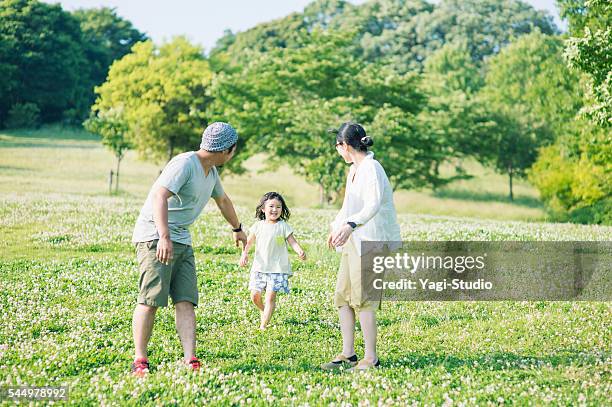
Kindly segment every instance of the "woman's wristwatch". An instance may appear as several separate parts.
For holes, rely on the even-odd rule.
[[[234,229],[231,230],[235,233],[241,232],[242,230],[242,224],[240,223],[238,228]]]
[[[351,226],[352,229],[354,230],[357,226],[357,224],[353,222],[347,222],[348,225]]]

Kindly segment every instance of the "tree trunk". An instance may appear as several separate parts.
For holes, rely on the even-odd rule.
[[[119,187],[119,181],[120,167],[120,163],[122,159],[122,155],[117,155],[117,161],[116,174],[116,178],[115,193],[118,193]]]
[[[438,190],[439,186],[437,181],[439,180],[439,167],[440,163],[437,161],[433,163],[433,174],[435,178],[431,186],[432,191],[435,192]]]
[[[508,168],[509,182],[509,197],[510,201],[513,201],[513,171],[512,164],[510,164]]]
[[[321,207],[323,207],[325,203],[325,192],[324,188],[322,184],[319,184],[320,202]]]
[[[167,149],[168,154],[168,158],[167,162],[168,162],[172,159],[173,155],[174,144],[172,139],[171,138],[168,142],[168,151]]]

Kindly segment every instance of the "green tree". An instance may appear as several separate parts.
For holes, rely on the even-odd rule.
[[[456,180],[470,177],[461,166],[462,159],[470,156],[481,157],[488,147],[483,144],[494,124],[488,110],[484,108],[477,94],[484,84],[484,76],[480,67],[472,60],[466,41],[455,43],[448,43],[430,56],[425,62],[422,88],[428,99],[427,107],[421,112],[417,118],[423,132],[433,137],[430,150],[436,152],[435,159],[431,160],[433,177],[439,181],[431,184],[435,188]],[[456,175],[442,179],[439,175],[440,167],[445,161],[454,164]]]
[[[491,114],[495,125],[489,132],[485,152],[479,158],[484,165],[492,165],[495,170],[508,176],[509,196],[510,201],[514,199],[513,186],[514,178],[522,178],[526,176],[528,170],[536,160],[538,148],[548,142],[550,136],[540,126],[532,125],[516,116],[512,112],[502,110]]]
[[[357,7],[345,0],[315,0],[306,6],[303,12],[303,19],[308,31],[316,28],[324,30],[330,28],[336,30],[344,28],[343,25],[343,19],[352,14],[357,10]]]
[[[133,147],[127,137],[128,131],[128,125],[122,116],[122,111],[119,109],[110,109],[106,111],[99,111],[96,115],[89,118],[84,124],[85,129],[93,133],[101,136],[103,144],[112,151],[117,160],[115,176],[116,176],[115,193],[119,191],[120,169],[120,164],[124,156],[126,151]]]
[[[554,34],[558,32],[551,15],[546,12],[536,10],[524,1],[514,0],[443,0],[430,14],[421,16],[419,24],[423,29],[419,37],[419,41],[429,44],[427,48],[433,50],[440,48],[444,43],[462,41],[466,42],[471,56],[476,61],[482,61],[485,57],[496,54],[515,38],[537,31],[547,34]]]
[[[151,41],[136,43],[130,53],[114,63],[109,71],[108,80],[96,89],[98,97],[92,109],[93,117],[103,117],[113,111],[121,111],[123,119],[128,126],[127,139],[143,158],[157,160],[169,160],[177,151],[184,151],[192,149],[198,145],[202,130],[207,124],[205,111],[210,101],[205,91],[212,81],[212,74],[200,48],[190,44],[186,39],[179,37],[157,48]]]
[[[226,32],[224,36],[219,40],[210,52],[210,64],[215,68],[215,72],[234,70],[238,69],[241,64],[248,64],[252,53],[263,53],[281,48],[295,48],[301,46],[299,32],[306,27],[301,13],[293,13],[283,18],[259,24],[252,28],[241,33],[233,34]]]
[[[228,50],[230,46],[234,43],[236,39],[236,35],[231,30],[227,29],[224,32],[223,36],[218,39],[213,47],[210,51],[208,55],[208,59],[211,66],[212,72],[220,72],[229,69],[229,57]]]
[[[551,16],[517,0],[445,0],[435,5],[425,0],[372,0],[356,6],[344,0],[317,0],[309,4],[302,13],[294,13],[284,18],[261,24],[244,32],[223,38],[211,53],[213,65],[217,66],[218,59],[231,64],[248,63],[249,54],[247,50],[266,52],[280,48],[298,48],[304,45],[299,34],[300,30],[311,32],[315,29],[356,32],[351,44],[346,44],[353,53],[371,63],[390,65],[400,73],[416,70],[422,70],[424,61],[434,52],[449,42],[466,42],[472,59],[480,64],[486,57],[497,53],[514,38],[531,32],[537,29],[545,33],[552,34],[558,31]]]
[[[87,80],[89,69],[84,52],[81,31],[77,20],[58,5],[51,5],[34,0],[0,0],[0,122],[4,121],[10,108],[16,104],[33,103],[39,108],[42,121],[46,122],[59,120],[65,111],[72,109],[82,111],[87,108]]]
[[[496,116],[496,130],[491,132],[487,142],[487,149],[491,154],[482,156],[481,160],[486,163],[493,163],[496,169],[507,173],[509,177],[510,191],[509,195],[512,200],[512,179],[517,176],[524,176],[537,157],[536,151],[540,147],[553,142],[556,137],[567,130],[567,122],[572,120],[581,105],[581,101],[577,76],[568,70],[562,60],[562,41],[557,37],[547,36],[538,31],[518,39],[503,50],[489,61],[485,87],[482,91],[482,95],[487,105]]]
[[[570,34],[575,37],[584,34],[584,28],[588,27],[591,31],[604,30],[608,28],[612,25],[612,17],[608,9],[607,11],[605,6],[609,6],[609,2],[600,0],[591,1],[585,0],[555,0],[559,9],[560,17],[568,20],[568,26]]]
[[[538,159],[529,172],[529,179],[538,189],[553,219],[564,221],[573,221],[583,223],[595,223],[612,224],[612,141],[605,130],[583,119],[577,119],[580,130],[578,134],[560,138],[555,144],[541,149]]]
[[[422,107],[424,100],[418,88],[418,76],[414,74],[400,75],[387,67],[367,63],[352,54],[350,45],[354,40],[354,35],[344,32],[315,30],[311,32],[302,31],[300,40],[304,45],[299,48],[279,48],[268,52],[249,54],[249,63],[236,72],[219,74],[210,91],[215,100],[211,107],[211,118],[224,117],[236,124],[239,132],[249,140],[247,148],[252,152],[267,152],[272,164],[285,162],[309,180],[319,185],[322,191],[322,201],[333,199],[344,181],[340,174],[346,169],[333,148],[333,138],[325,130],[347,120],[359,121],[368,128],[383,107],[399,109],[406,114],[416,114]],[[376,144],[376,151],[384,158],[385,143]],[[410,168],[418,164],[402,160],[403,169]]]
[[[366,3],[362,6],[365,12],[375,17],[366,20],[368,29],[363,35],[361,44],[365,54],[370,60],[378,60],[393,65],[400,73],[415,69],[421,70],[426,59],[447,43],[465,43],[471,58],[479,64],[487,57],[497,53],[514,38],[527,34],[537,29],[548,34],[556,33],[557,29],[550,15],[535,9],[522,1],[510,0],[444,0],[433,6],[424,1],[407,1],[381,0]],[[372,24],[373,20],[379,24]]]
[[[447,95],[452,93],[458,91],[471,96],[480,90],[484,84],[484,76],[481,68],[475,63],[471,57],[468,45],[466,41],[458,41],[446,44],[428,58],[425,62],[424,74],[425,72],[424,84],[429,92],[436,95]]]
[[[304,45],[304,37],[300,34],[302,30],[311,31],[316,28],[320,30],[346,28],[350,31],[355,31],[355,25],[347,25],[340,24],[346,17],[353,16],[358,7],[344,0],[315,0],[306,6],[303,13],[294,13],[282,18],[259,24],[243,32],[235,34],[227,29],[224,34],[217,42],[210,53],[211,65],[215,67],[216,73],[222,69],[227,70],[229,66],[238,65],[242,63],[248,63],[250,52],[267,52],[281,48],[298,48]]]
[[[610,77],[611,65],[610,30],[612,15],[610,3],[605,1],[559,0],[561,15],[568,18],[570,31],[573,38],[566,42],[566,54],[572,67],[584,72],[588,79],[585,85],[587,91],[580,101],[586,107],[582,110],[587,115],[579,115],[568,122],[568,127],[574,129],[558,136],[554,144],[542,149],[537,161],[529,173],[529,179],[537,187],[553,218],[565,221],[569,220],[584,223],[595,223],[612,224],[612,140],[609,135],[610,121]]]
[[[426,123],[420,115],[405,112],[399,108],[387,105],[380,108],[367,130],[374,136],[376,156],[382,162],[394,188],[404,189],[430,187],[434,188],[452,181],[452,179],[442,177],[438,171],[440,164],[447,159],[444,141],[438,134],[426,128]]]
[[[588,88],[594,100],[586,107],[585,112],[594,122],[603,127],[612,127],[612,3],[606,0],[598,0],[582,1],[575,0],[561,2],[563,13],[570,18],[570,27],[573,37],[568,40],[566,53],[570,66],[578,69],[587,74],[590,82]]]
[[[93,88],[105,81],[109,68],[113,61],[117,60],[129,53],[134,44],[147,39],[146,35],[134,28],[131,22],[118,16],[113,8],[103,7],[96,9],[80,9],[73,12],[73,16],[79,21],[83,36],[85,52],[91,72],[90,77],[90,99],[93,104],[94,99]]]
[[[338,156],[334,145],[335,137],[327,132],[330,128],[337,127],[340,123],[351,120],[361,121],[370,114],[370,108],[363,106],[361,97],[354,98],[338,97],[325,99],[313,96],[300,103],[284,103],[279,110],[285,127],[267,151],[272,159],[272,164],[288,163],[294,171],[319,187],[321,204],[326,204],[340,200],[343,194],[346,177],[346,166]]]

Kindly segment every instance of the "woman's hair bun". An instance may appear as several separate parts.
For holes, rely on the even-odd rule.
[[[364,136],[366,137],[362,137],[360,141],[363,146],[369,147],[373,145],[373,140],[368,136]]]

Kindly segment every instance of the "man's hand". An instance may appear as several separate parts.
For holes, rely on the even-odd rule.
[[[173,257],[173,247],[172,242],[168,236],[164,238],[160,238],[157,245],[156,256],[157,260],[164,264],[169,265]]]
[[[301,250],[301,251],[297,253],[299,259],[303,261],[306,259],[306,255],[305,251]]]
[[[349,225],[345,223],[342,227],[332,234],[331,244],[335,247],[344,245],[352,233],[354,229]]]
[[[240,247],[240,244],[238,243],[242,242],[243,249],[246,244],[247,240],[247,237],[244,231],[241,230],[240,232],[233,232],[233,236],[235,243],[236,247]]]
[[[170,238],[170,234],[168,226],[168,198],[172,197],[172,192],[162,186],[159,186],[154,195],[153,212],[153,217],[157,231],[160,237],[157,244],[156,255],[157,260],[164,264],[169,265],[173,256],[173,246]]]

